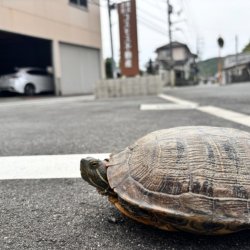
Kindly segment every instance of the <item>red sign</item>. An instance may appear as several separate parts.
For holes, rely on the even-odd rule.
[[[120,50],[121,56],[120,54],[121,59],[120,66],[122,75],[127,76],[135,76],[139,74],[138,51],[137,31],[136,8],[136,0],[131,0],[118,4],[119,23],[120,35]]]

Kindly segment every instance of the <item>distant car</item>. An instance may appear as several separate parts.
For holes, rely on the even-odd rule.
[[[53,78],[51,74],[46,70],[40,68],[36,68],[28,67],[26,68],[17,68],[10,74],[8,74],[0,76],[0,91],[5,91],[18,93],[28,95],[26,96],[30,96],[43,92],[53,92],[54,90]]]

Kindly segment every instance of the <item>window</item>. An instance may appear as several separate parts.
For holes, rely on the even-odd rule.
[[[77,6],[86,8],[87,6],[87,0],[71,0],[69,1],[72,5],[73,4]]]

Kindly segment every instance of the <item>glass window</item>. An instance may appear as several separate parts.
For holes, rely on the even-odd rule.
[[[81,0],[79,1],[81,6],[87,7],[87,0]]]
[[[87,7],[87,0],[70,0],[70,3],[76,5],[80,7]]]

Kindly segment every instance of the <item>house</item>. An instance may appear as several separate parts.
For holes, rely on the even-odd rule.
[[[193,54],[190,50],[187,45],[182,43],[176,42],[171,43],[172,50],[173,62],[171,62],[170,49],[170,44],[165,45],[161,47],[157,48],[155,52],[157,53],[156,61],[157,67],[160,73],[165,72],[169,76],[170,75],[171,67],[174,71],[175,85],[188,85],[196,83],[197,70],[197,66],[196,61],[197,55]],[[166,84],[170,84],[169,77],[166,78]]]
[[[51,68],[54,75],[54,82],[57,95],[61,95],[84,94],[93,92],[96,80],[100,79],[103,73],[103,65],[101,57],[101,36],[100,13],[100,7],[97,0],[95,2],[87,0],[24,0],[20,1],[0,1],[0,53],[1,57],[0,64],[0,76],[17,67],[33,67]]]
[[[230,55],[225,57],[224,60],[224,66],[223,71],[226,83],[230,83],[241,82],[250,81],[250,52],[244,52],[246,53],[242,53],[235,55]]]

